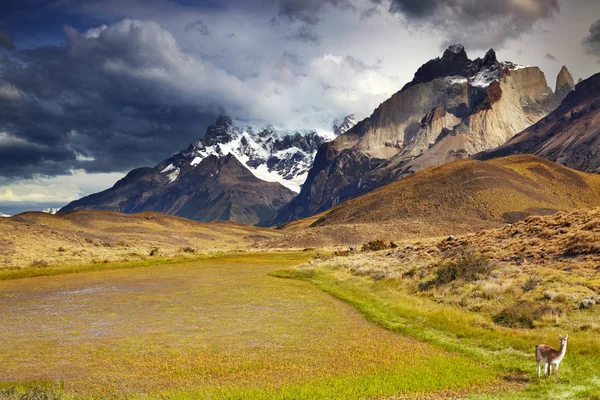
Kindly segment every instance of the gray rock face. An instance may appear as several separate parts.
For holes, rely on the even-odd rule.
[[[441,57],[430,61],[419,68],[413,80],[374,111],[372,115],[356,125],[331,143],[320,147],[306,181],[299,195],[289,204],[281,209],[270,224],[279,224],[316,214],[346,200],[366,193],[421,169],[468,157],[484,150],[500,146],[517,133],[538,121],[556,107],[557,101],[542,72],[536,67],[526,67],[507,62],[499,62],[494,51],[490,50],[483,59],[470,60],[461,45],[453,45]]]
[[[481,160],[518,154],[535,154],[572,168],[587,172],[600,173],[600,74],[597,74],[577,84],[574,91],[569,92],[559,107],[542,120],[513,137],[505,144],[495,149],[478,154],[473,157]]]
[[[556,87],[555,92],[558,102],[562,102],[569,92],[573,90],[575,86],[574,80],[572,76],[568,70],[566,66],[563,66],[557,77]]]

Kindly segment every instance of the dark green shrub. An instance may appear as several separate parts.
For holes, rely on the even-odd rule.
[[[496,266],[490,259],[471,248],[462,248],[454,253],[454,257],[448,260],[437,263],[436,278],[420,283],[418,287],[421,291],[429,290],[435,286],[443,285],[458,280],[462,280],[466,282],[475,281],[489,276]]]
[[[494,323],[508,327],[515,328],[534,328],[535,312],[535,306],[531,303],[526,301],[522,301],[506,308],[496,315],[493,318]]]
[[[547,305],[540,305],[527,301],[521,301],[506,308],[499,313],[493,316],[493,321],[497,324],[513,328],[534,328],[534,322],[545,316],[557,317],[562,316],[563,310],[559,307],[551,307]]]

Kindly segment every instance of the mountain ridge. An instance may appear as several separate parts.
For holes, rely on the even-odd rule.
[[[371,116],[359,122],[352,128],[329,143],[321,145],[299,195],[279,211],[269,224],[276,225],[315,214],[425,168],[468,157],[481,151],[504,144],[509,138],[538,121],[558,105],[559,99],[548,86],[543,72],[537,67],[523,66],[509,62],[499,62],[493,50],[488,51],[483,59],[469,60],[463,46],[455,45],[445,51],[442,57],[427,62],[416,73],[412,81],[378,107]]]

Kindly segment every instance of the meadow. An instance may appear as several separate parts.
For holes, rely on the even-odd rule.
[[[0,281],[0,397],[11,399],[148,398],[185,399],[209,398],[252,399],[444,398],[461,396],[470,393],[488,394],[519,387],[522,383],[505,380],[502,367],[457,349],[394,332],[366,319],[354,308],[301,280],[283,279],[272,274],[274,270],[288,270],[316,256],[308,252],[222,253],[181,260],[78,266],[42,268],[30,276],[6,270]]]

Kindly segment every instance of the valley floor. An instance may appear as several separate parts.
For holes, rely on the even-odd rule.
[[[300,399],[407,398],[447,398],[473,393],[488,393],[518,387],[521,383],[506,381],[502,367],[479,358],[386,329],[368,321],[352,307],[319,290],[308,282],[270,276],[269,272],[293,267],[315,256],[312,252],[274,253],[225,254],[199,257],[183,262],[159,263],[126,268],[108,265],[99,270],[48,269],[50,276],[22,277],[12,275],[0,276],[0,398],[18,399],[24,392],[46,398],[156,398]]]

